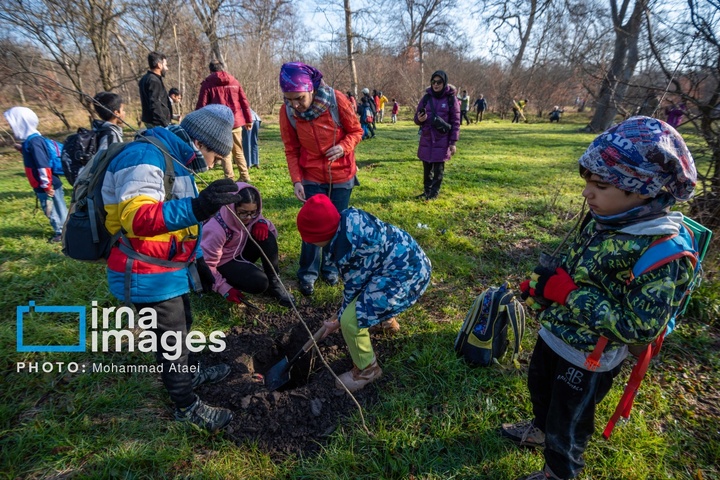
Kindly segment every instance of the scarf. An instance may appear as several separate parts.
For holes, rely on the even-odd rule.
[[[596,230],[600,231],[615,230],[620,230],[630,225],[645,221],[651,220],[665,216],[669,213],[671,207],[675,204],[676,200],[670,193],[663,191],[659,195],[652,199],[647,203],[618,214],[606,216],[599,215],[591,211],[592,216],[596,222]]]
[[[331,103],[331,99],[333,94],[333,90],[331,86],[326,85],[324,81],[320,80],[319,85],[315,88],[315,92],[313,100],[310,106],[306,111],[301,113],[294,110],[286,99],[285,102],[292,110],[295,117],[300,118],[304,120],[311,121],[316,119],[328,109]]]

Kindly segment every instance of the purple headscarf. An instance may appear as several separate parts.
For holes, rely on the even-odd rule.
[[[323,77],[322,73],[318,70],[301,62],[290,62],[282,65],[280,72],[279,79],[280,87],[283,92],[308,92],[317,90]]]

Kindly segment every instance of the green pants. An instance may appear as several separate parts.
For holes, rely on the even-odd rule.
[[[369,332],[367,328],[362,329],[358,327],[356,308],[356,299],[354,299],[347,307],[344,311],[340,320],[342,334],[347,345],[354,365],[361,370],[366,368],[375,360],[375,356],[371,342]]]

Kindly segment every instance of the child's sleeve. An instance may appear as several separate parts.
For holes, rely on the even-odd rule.
[[[35,171],[39,185],[33,188],[40,188],[49,194],[52,194],[53,190],[52,182],[53,184],[52,170],[50,166],[50,160],[43,140],[39,137],[35,137],[32,141],[28,142],[27,150],[34,164]]]
[[[568,298],[567,306],[579,320],[591,330],[614,341],[626,344],[648,344],[655,340],[662,332],[670,319],[676,311],[692,278],[693,268],[688,258],[681,258],[640,276],[631,282],[625,295],[620,299],[615,299],[606,292],[596,288],[581,287],[571,293]]]

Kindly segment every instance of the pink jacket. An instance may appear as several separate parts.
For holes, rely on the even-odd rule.
[[[217,270],[218,267],[231,261],[248,262],[241,255],[248,241],[248,235],[240,221],[225,207],[218,212],[227,227],[227,232],[214,215],[203,225],[201,246],[205,260],[216,279],[212,289],[223,296],[233,288]],[[262,202],[260,198],[258,206],[259,216],[251,221],[247,226],[247,231],[251,231],[254,224],[263,218],[268,224],[270,232],[277,237],[277,231],[274,225],[262,215]],[[239,189],[252,188],[258,192],[258,197],[261,198],[259,192],[254,186],[243,182],[237,182]]]

